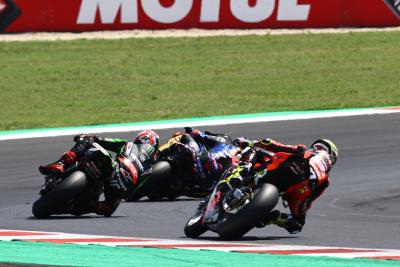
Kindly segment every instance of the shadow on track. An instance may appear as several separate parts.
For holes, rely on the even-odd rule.
[[[270,237],[250,236],[245,236],[238,239],[230,240],[228,241],[269,241],[289,239],[296,239],[300,237],[296,236],[278,236]],[[219,237],[200,237],[194,238],[182,237],[180,238],[187,239],[201,240],[208,241],[223,241],[225,240]]]
[[[137,203],[135,202],[142,203],[146,203],[163,202],[174,202],[191,201],[197,201],[199,202],[203,200],[204,199],[198,198],[177,198],[171,199],[165,198],[162,198],[158,199],[142,199],[135,201],[124,201],[124,203]]]
[[[26,220],[35,220],[39,221],[54,220],[64,220],[69,219],[73,220],[86,219],[105,219],[109,220],[115,218],[125,218],[130,216],[117,216],[107,217],[107,218],[101,215],[91,215],[93,216],[88,215],[82,216],[66,215],[62,215],[56,216],[58,215],[52,215],[51,217],[45,218],[40,219],[33,216],[26,217]]]

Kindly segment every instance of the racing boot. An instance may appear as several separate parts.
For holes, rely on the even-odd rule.
[[[43,165],[39,167],[39,171],[44,175],[55,174],[60,174],[64,172],[65,167],[70,165],[76,162],[77,158],[76,153],[72,151],[66,151],[59,160],[55,162],[48,165]]]
[[[273,210],[261,221],[255,225],[255,227],[260,228],[273,224],[285,229],[291,234],[296,234],[302,231],[303,225],[303,224],[298,221],[289,214],[283,213],[277,210]]]
[[[105,201],[100,201],[97,205],[94,212],[98,215],[102,215],[105,217],[111,217],[111,216],[115,211],[119,205],[121,201],[122,200],[116,200],[110,203]]]
[[[275,224],[275,223],[281,215],[281,212],[277,210],[273,210],[266,215],[264,219],[263,219],[257,223],[256,223],[255,227],[260,228],[262,228],[268,225]]]

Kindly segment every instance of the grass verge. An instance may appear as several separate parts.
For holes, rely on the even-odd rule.
[[[398,87],[398,63],[400,59],[400,32],[381,33],[363,33],[307,35],[188,38],[108,40],[85,40],[61,42],[24,42],[0,43],[0,67],[2,78],[0,85],[0,130],[120,123],[233,114],[291,110],[303,110],[400,105],[400,91]]]

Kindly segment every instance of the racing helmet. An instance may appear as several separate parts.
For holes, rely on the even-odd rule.
[[[339,153],[337,146],[331,141],[327,139],[317,139],[311,146],[311,148],[316,151],[321,150],[325,150],[329,155],[333,166],[335,164],[338,157]]]
[[[151,130],[146,130],[139,132],[134,141],[135,144],[150,144],[155,150],[156,151],[158,150],[160,141],[159,138],[158,134]]]

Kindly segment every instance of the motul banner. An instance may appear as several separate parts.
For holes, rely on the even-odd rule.
[[[9,32],[65,31],[72,32],[103,30],[145,29],[178,29],[197,28],[210,29],[233,28],[313,28],[336,27],[367,27],[400,26],[400,0],[63,0],[0,0],[0,31]]]

